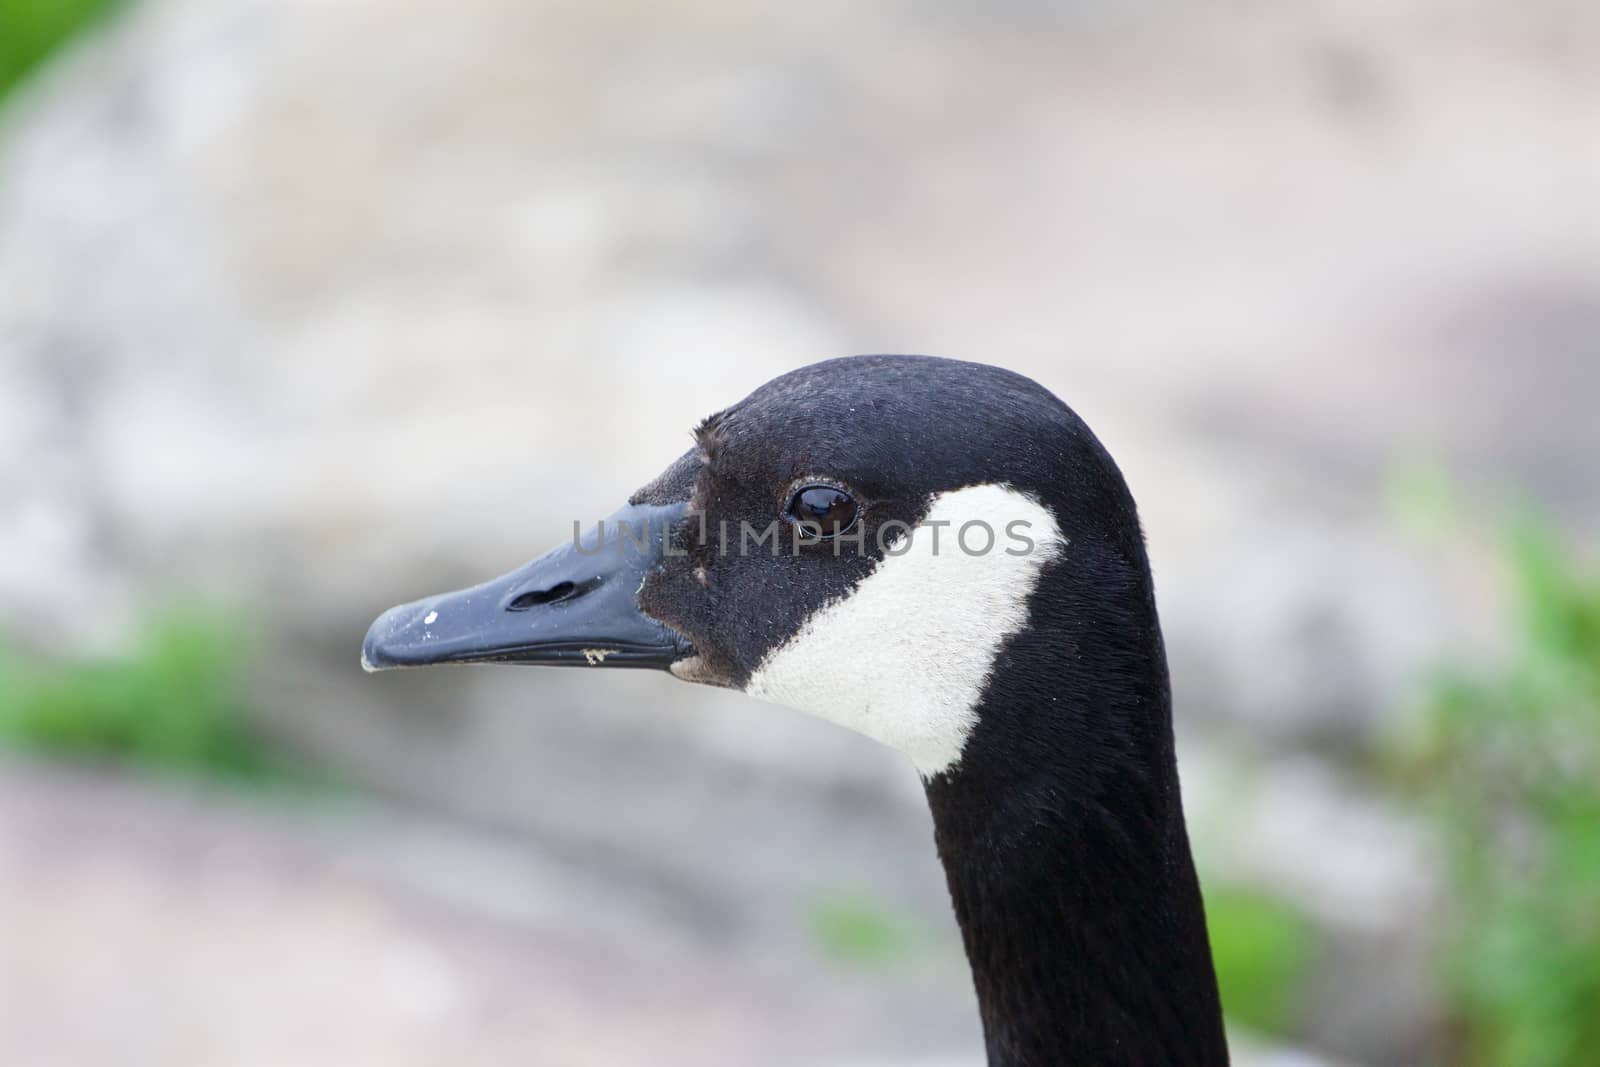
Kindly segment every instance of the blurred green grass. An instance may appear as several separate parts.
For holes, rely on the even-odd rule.
[[[1305,984],[1317,947],[1317,933],[1311,921],[1286,901],[1255,889],[1225,886],[1207,889],[1205,902],[1207,923],[1222,1001],[1229,1020],[1265,1035],[1288,1036],[1295,1032],[1305,1005]]]
[[[122,6],[123,0],[0,0],[0,103],[18,85],[60,47],[78,33]]]
[[[138,642],[124,653],[90,658],[63,658],[24,653],[18,646],[0,643],[0,741],[19,750],[58,759],[236,781],[311,780],[250,728],[243,675],[248,646],[240,628],[223,613],[190,608],[154,615],[142,628]]]
[[[1394,766],[1402,783],[1419,799],[1435,825],[1450,863],[1441,970],[1452,1036],[1448,1060],[1483,1067],[1581,1067],[1600,1058],[1600,569],[1582,565],[1543,520],[1527,517],[1511,525],[1503,544],[1519,607],[1510,656],[1503,664],[1442,668],[1431,680],[1412,734],[1397,743]]]
[[[1440,985],[1447,1015],[1441,1052],[1449,1062],[1488,1067],[1574,1067],[1595,1062],[1600,1045],[1600,567],[1562,539],[1545,517],[1528,509],[1501,528],[1496,541],[1515,601],[1508,653],[1500,662],[1449,665],[1434,671],[1408,731],[1391,746],[1391,771],[1431,817],[1448,860],[1447,907],[1441,919]],[[1397,511],[1423,534],[1478,533],[1447,477],[1418,466],[1394,483]]]
[[[859,968],[875,969],[895,966],[909,961],[922,945],[923,939],[901,919],[894,907],[874,900],[865,894],[841,891],[823,895],[811,903],[808,919],[812,939],[824,957],[839,963]]]
[[[1504,658],[1449,663],[1426,676],[1419,701],[1379,757],[1391,787],[1426,816],[1447,858],[1442,906],[1431,919],[1438,951],[1436,993],[1440,1016],[1431,1062],[1483,1067],[1583,1067],[1600,1061],[1600,749],[1600,565],[1560,538],[1549,521],[1530,511],[1504,525],[1494,541],[1515,602]],[[1226,884],[1206,891],[1207,913],[1218,977],[1229,1020],[1269,1035],[1293,1036],[1307,1009],[1303,983],[1319,949],[1316,930],[1289,902]],[[1406,527],[1426,538],[1480,538],[1486,531],[1440,470],[1418,465],[1403,471],[1393,484],[1395,511]]]

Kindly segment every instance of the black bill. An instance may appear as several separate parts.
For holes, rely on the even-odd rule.
[[[447,663],[498,662],[556,665],[664,668],[693,653],[684,637],[640,612],[636,595],[645,577],[664,557],[671,525],[685,514],[685,504],[627,506],[586,533],[580,543],[567,543],[512,573],[468,589],[434,596],[389,609],[371,625],[363,645],[362,666],[369,671]]]

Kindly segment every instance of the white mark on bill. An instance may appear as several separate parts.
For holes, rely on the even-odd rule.
[[[432,625],[438,618],[438,612],[435,610],[428,613],[423,620],[423,625]]]

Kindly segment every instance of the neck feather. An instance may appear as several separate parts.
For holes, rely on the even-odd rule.
[[[1227,1052],[1200,891],[1183,819],[1172,736],[1164,653],[1146,578],[1141,610],[1118,619],[1082,619],[1081,611],[1042,621],[1016,637],[997,659],[981,714],[958,765],[926,782],[937,840],[973,972],[991,1067],[1053,1067],[1163,1064],[1223,1067]]]

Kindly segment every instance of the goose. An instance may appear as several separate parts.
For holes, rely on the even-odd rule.
[[[1108,452],[1071,408],[1029,378],[991,365],[922,356],[876,355],[827,360],[779,376],[693,429],[693,446],[606,519],[519,570],[477,586],[394,607],[375,620],[362,645],[366,670],[479,662],[663,669],[682,680],[740,690],[847,726],[907,755],[921,777],[977,997],[990,1067],[1227,1064],[1228,1053],[1200,891],[1181,806],[1165,655],[1143,535],[1129,488]]]

